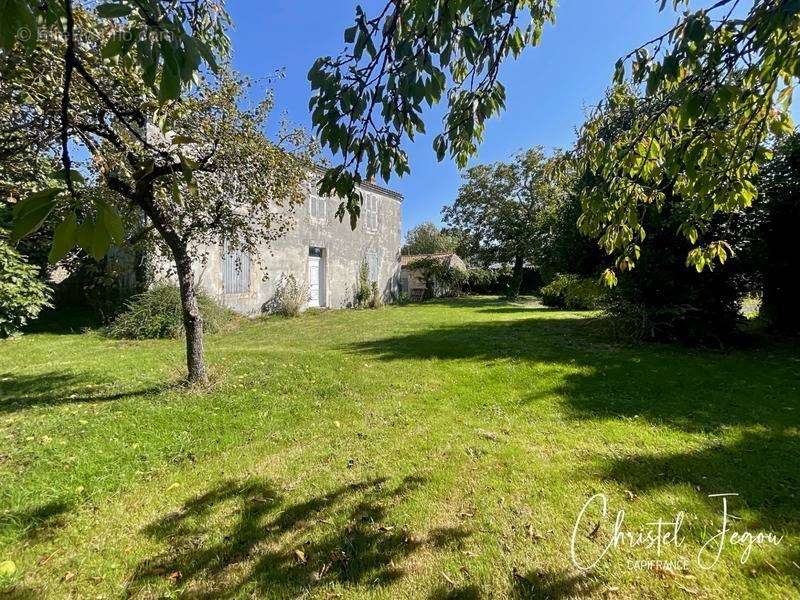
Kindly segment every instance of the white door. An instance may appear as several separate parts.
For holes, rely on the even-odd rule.
[[[308,305],[311,307],[318,307],[322,306],[321,298],[322,288],[321,282],[322,280],[321,257],[309,256],[309,300]]]

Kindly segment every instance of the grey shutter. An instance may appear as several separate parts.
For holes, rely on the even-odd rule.
[[[378,256],[374,253],[370,253],[367,255],[368,279],[370,282],[374,281],[378,281],[379,274],[378,261]]]
[[[364,208],[365,226],[368,231],[377,231],[378,227],[378,198],[374,195],[370,193],[365,195]]]
[[[250,289],[250,256],[246,251],[240,250],[230,250],[226,242],[224,247],[223,258],[223,289],[225,294],[247,293]]]

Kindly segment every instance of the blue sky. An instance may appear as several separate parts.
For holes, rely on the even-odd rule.
[[[507,110],[487,126],[485,140],[473,162],[488,162],[505,159],[518,150],[538,144],[549,148],[571,146],[586,109],[599,101],[611,79],[614,64],[619,57],[673,25],[678,16],[669,10],[659,14],[656,0],[562,0],[556,25],[546,28],[540,48],[530,48],[516,61],[508,61],[500,75],[507,88]],[[343,48],[343,30],[352,24],[356,2],[347,0],[238,0],[227,3],[236,27],[232,34],[234,68],[248,75],[265,76],[280,68],[285,69],[285,78],[275,83],[276,113],[285,113],[291,122],[310,128],[308,105],[310,90],[305,74],[319,55],[336,55]],[[440,222],[440,208],[453,201],[460,183],[460,175],[455,165],[446,160],[438,164],[431,148],[432,139],[440,130],[441,110],[433,109],[426,120],[428,134],[407,145],[413,174],[391,180],[388,185],[404,194],[403,231],[423,221]],[[368,10],[380,0],[366,0],[361,3]]]

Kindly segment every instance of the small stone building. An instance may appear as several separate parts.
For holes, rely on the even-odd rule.
[[[400,293],[414,300],[420,300],[424,297],[427,286],[426,277],[422,270],[409,268],[414,262],[424,259],[433,259],[452,268],[467,271],[467,267],[464,261],[455,253],[437,253],[433,254],[403,255],[400,258]],[[433,296],[439,296],[446,295],[452,291],[445,286],[441,285],[434,280],[433,285]]]

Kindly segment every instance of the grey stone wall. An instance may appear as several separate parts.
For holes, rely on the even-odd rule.
[[[282,275],[293,275],[299,281],[308,283],[308,269],[309,251],[311,247],[322,248],[322,256],[324,288],[321,298],[325,307],[340,308],[352,305],[357,287],[359,270],[363,260],[373,255],[372,265],[377,267],[377,281],[385,301],[390,301],[399,291],[399,259],[401,243],[401,195],[365,183],[361,190],[365,200],[356,230],[351,230],[347,216],[342,223],[334,216],[340,200],[333,198],[321,198],[310,192],[305,203],[295,209],[295,226],[287,235],[260,250],[260,263],[251,256],[248,291],[239,293],[225,293],[223,248],[216,246],[207,249],[207,259],[205,264],[196,263],[195,268],[197,282],[207,293],[225,305],[243,314],[254,315],[262,313],[266,304],[274,298],[276,285]]]

